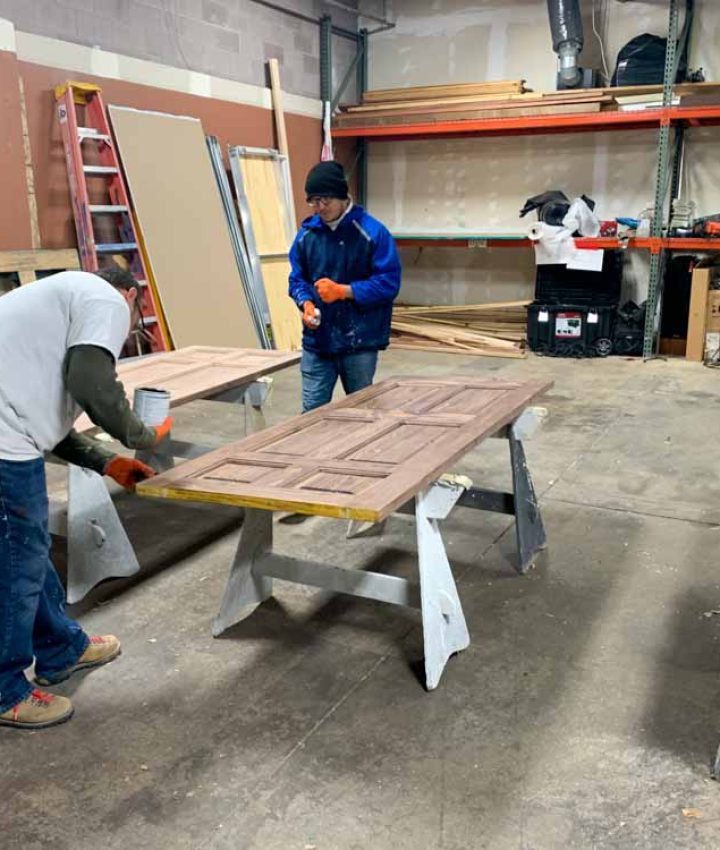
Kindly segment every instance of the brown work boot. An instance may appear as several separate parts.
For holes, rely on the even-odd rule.
[[[121,647],[119,639],[111,634],[104,636],[92,636],[86,649],[74,665],[58,673],[46,676],[36,675],[35,680],[38,684],[46,686],[57,684],[67,679],[76,672],[101,666],[117,658],[121,653]]]
[[[70,700],[64,697],[50,694],[35,688],[22,700],[13,707],[0,715],[0,725],[26,729],[42,729],[63,723],[72,717],[74,709]]]

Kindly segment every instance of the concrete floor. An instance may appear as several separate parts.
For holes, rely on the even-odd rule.
[[[139,578],[105,584],[74,611],[88,631],[120,635],[125,653],[117,662],[57,688],[76,700],[76,717],[64,727],[30,734],[0,729],[0,847],[65,850],[367,850],[554,850],[558,848],[718,848],[720,844],[720,787],[709,778],[709,765],[720,737],[718,655],[720,632],[720,460],[720,375],[683,362],[500,360],[398,352],[384,355],[381,374],[498,374],[528,378],[551,375],[556,385],[545,401],[551,417],[527,449],[549,536],[549,548],[531,574],[521,579],[512,570],[513,536],[510,518],[457,509],[443,528],[472,638],[472,647],[450,662],[437,692],[425,693],[412,670],[421,656],[417,613],[278,583],[275,598],[218,641],[209,632],[238,535],[237,511],[120,499],[121,507],[144,568]],[[343,540],[344,523],[314,518],[298,525],[277,523],[277,548],[304,557],[411,574],[415,547],[412,522],[403,516],[390,520],[384,539]],[[242,434],[242,418],[229,406],[197,401],[177,412],[176,435],[220,443]],[[485,487],[509,485],[506,444],[489,441],[457,468]],[[295,369],[277,376],[268,420],[279,421],[297,410],[299,383]]]

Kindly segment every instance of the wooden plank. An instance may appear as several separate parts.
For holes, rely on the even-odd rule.
[[[390,348],[400,350],[423,351],[469,356],[483,356],[513,359],[522,359],[526,357],[525,351],[519,348],[515,349],[497,349],[490,347],[469,347],[465,348],[455,345],[446,345],[438,341],[405,335],[400,335],[391,337]]]
[[[394,305],[394,312],[402,311],[407,313],[416,312],[440,313],[447,312],[470,311],[491,311],[510,308],[525,308],[533,302],[529,300],[515,300],[517,301],[493,302],[489,302],[481,304],[457,305]]]
[[[574,104],[505,109],[477,110],[458,112],[437,111],[426,114],[409,113],[395,117],[376,117],[374,112],[359,118],[355,112],[351,116],[337,118],[335,124],[338,128],[351,128],[397,126],[415,123],[435,123],[447,121],[498,119],[516,117],[525,117],[592,114],[600,112],[602,106],[596,102],[589,104]]]
[[[392,346],[399,348],[494,356],[523,357],[526,334],[526,308],[528,301],[477,305],[446,305],[440,306],[394,307],[392,321]]]
[[[108,110],[112,121],[136,214],[141,226],[153,275],[173,342],[180,347],[203,344],[250,348],[258,344],[229,237],[225,215],[208,154],[201,122],[193,118],[110,106]]]
[[[279,162],[271,157],[244,153],[239,160],[255,246],[260,259],[264,288],[267,299],[274,345],[279,348],[298,351],[302,342],[302,326],[299,311],[288,294],[288,279],[290,270],[289,251],[293,238],[287,206],[287,193]]]
[[[402,102],[393,102],[353,105],[345,107],[343,114],[401,114],[423,110],[438,111],[450,111],[468,109],[492,109],[536,106],[554,106],[572,103],[591,103],[611,104],[615,99],[610,95],[599,92],[585,94],[578,91],[572,95],[555,96],[526,94],[501,96],[491,95],[480,97],[465,97],[410,100]]]
[[[288,158],[288,179],[292,187],[292,180],[286,127],[281,84],[279,63],[276,58],[270,58],[268,62],[270,76],[273,106],[278,144],[278,149],[280,153]],[[291,190],[289,194],[290,213],[293,221],[297,219],[293,194]]]
[[[463,96],[481,96],[486,94],[509,93],[522,93],[524,89],[524,80],[514,80],[512,81],[494,81],[479,83],[453,84],[384,89],[371,90],[363,94],[363,100],[368,103],[398,101],[409,99]]]
[[[374,521],[385,518],[438,477],[478,443],[515,419],[524,408],[553,385],[545,381],[522,382],[483,379],[398,377],[387,380],[321,408],[268,429],[140,484],[137,492],[143,496],[202,501]]]
[[[22,130],[26,181],[31,231],[31,243],[34,250],[41,249],[41,242],[34,172],[32,158],[32,152],[29,133],[27,115],[27,109],[23,77],[19,73],[18,77],[21,123]]]
[[[163,388],[171,393],[171,408],[199,398],[206,398],[248,383],[299,362],[301,354],[284,351],[195,346],[175,351],[145,357],[137,361],[118,364],[118,375],[125,389],[128,400],[132,403],[134,392],[137,387]],[[90,432],[99,430],[84,413],[75,424],[75,429],[81,432]]]
[[[80,265],[76,249],[61,249],[59,250],[34,250],[12,251],[0,251],[0,273],[74,270],[79,269]]]
[[[713,272],[713,267],[708,265],[698,265],[692,272],[689,312],[685,358],[692,361],[701,362],[704,358],[707,315],[707,306],[708,294]]]

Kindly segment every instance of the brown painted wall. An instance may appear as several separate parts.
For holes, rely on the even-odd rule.
[[[0,51],[0,250],[28,249],[32,247],[21,120],[17,59],[14,53]]]
[[[76,245],[60,131],[55,114],[53,94],[54,87],[71,77],[101,85],[104,103],[198,117],[206,134],[217,135],[224,149],[228,143],[261,147],[276,147],[272,111],[256,107],[237,104],[120,81],[80,75],[71,75],[65,71],[20,61],[19,66],[24,82],[42,241],[43,248],[72,247]],[[286,118],[297,213],[301,220],[307,213],[303,191],[305,173],[319,158],[321,143],[321,121],[288,113]],[[15,248],[29,247],[29,224],[22,166],[22,139],[20,135],[20,159],[16,167],[23,188],[22,197],[25,213],[26,244],[15,244]],[[20,214],[21,203],[13,203],[0,213],[11,219]],[[5,96],[0,105],[0,140],[7,124]],[[3,195],[6,199],[4,155],[0,150],[0,165],[3,175]],[[15,198],[19,193],[15,190],[10,197]],[[0,86],[5,87],[0,75]]]

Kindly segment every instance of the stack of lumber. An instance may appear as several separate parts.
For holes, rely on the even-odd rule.
[[[391,342],[392,347],[413,350],[424,350],[473,355],[518,358],[525,357],[526,323],[526,310],[529,300],[471,305],[439,306],[406,306],[396,305],[393,311]]]
[[[366,92],[360,105],[345,107],[335,119],[336,128],[356,128],[499,118],[584,114],[630,108],[657,107],[661,100],[662,86],[654,85],[591,89],[578,89],[539,93],[526,90],[522,80],[514,81],[379,90]],[[720,94],[720,85],[713,83],[685,83],[675,87],[675,105],[691,105],[696,97],[717,98]]]
[[[550,115],[599,111],[602,105],[612,103],[612,97],[599,90],[557,92],[545,95],[526,91],[522,80],[487,83],[380,90],[368,92],[364,95],[362,105],[347,107],[336,119],[336,126],[345,128],[465,120],[546,114]]]

